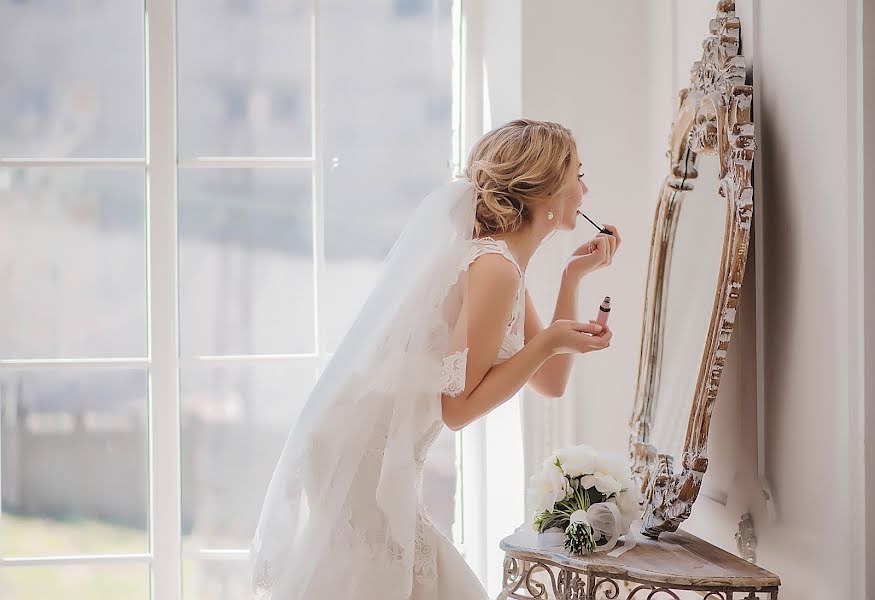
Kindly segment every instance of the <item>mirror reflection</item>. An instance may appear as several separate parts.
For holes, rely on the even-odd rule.
[[[692,182],[693,190],[672,191],[675,223],[673,244],[669,240],[670,260],[667,266],[662,341],[661,365],[657,365],[658,380],[654,395],[653,420],[649,442],[660,452],[672,455],[677,463],[681,459],[686,431],[706,343],[709,338],[709,328],[719,277],[726,221],[726,200],[719,195],[719,162],[716,154],[700,154],[695,167],[699,174]]]

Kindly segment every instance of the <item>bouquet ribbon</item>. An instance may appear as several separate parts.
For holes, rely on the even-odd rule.
[[[607,552],[609,557],[617,557],[636,546],[637,544],[635,540],[631,525],[625,530],[619,509],[614,502],[600,502],[592,505],[586,510],[578,509],[570,515],[570,523],[584,523],[592,529],[596,538],[605,537],[607,542],[596,547],[595,552]],[[566,533],[558,528],[552,528],[538,535],[538,545],[543,548],[559,546],[564,546]],[[615,549],[621,538],[624,546]]]

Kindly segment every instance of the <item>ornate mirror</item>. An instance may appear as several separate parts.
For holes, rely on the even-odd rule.
[[[722,0],[717,4],[717,15],[710,23],[710,35],[704,40],[702,58],[692,65],[690,85],[680,91],[678,108],[669,137],[668,174],[662,183],[652,229],[636,398],[631,423],[631,454],[646,500],[642,533],[655,538],[663,531],[674,531],[690,513],[708,464],[707,446],[710,417],[733,328],[746,260],[753,204],[751,174],[754,146],[754,129],[751,119],[752,87],[745,84],[745,62],[739,53],[740,27],[732,1]]]

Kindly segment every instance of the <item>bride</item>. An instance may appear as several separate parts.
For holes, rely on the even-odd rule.
[[[376,285],[315,386],[288,437],[268,489],[250,551],[252,586],[258,598],[266,600],[484,600],[487,593],[451,542],[432,525],[422,503],[421,478],[427,451],[444,426],[458,431],[509,399],[526,383],[544,396],[559,397],[566,387],[574,355],[604,349],[610,345],[611,331],[592,322],[577,322],[577,288],[583,276],[610,264],[620,242],[620,234],[601,234],[579,247],[564,265],[553,318],[544,328],[525,287],[525,268],[542,241],[556,230],[574,230],[578,209],[586,191],[573,133],[557,123],[519,118],[488,132],[472,148],[463,177],[434,189],[417,208],[385,260]]]

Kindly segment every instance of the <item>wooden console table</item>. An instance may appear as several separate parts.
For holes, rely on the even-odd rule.
[[[680,530],[673,533],[662,533],[657,541],[636,534],[637,546],[616,558],[600,553],[584,556],[572,556],[560,548],[543,549],[537,547],[536,533],[519,531],[501,541],[500,546],[505,553],[503,589],[497,600],[520,599],[555,600],[681,600],[680,590],[698,591],[704,600],[726,600],[777,599],[780,580],[775,574],[746,561],[686,532]]]

